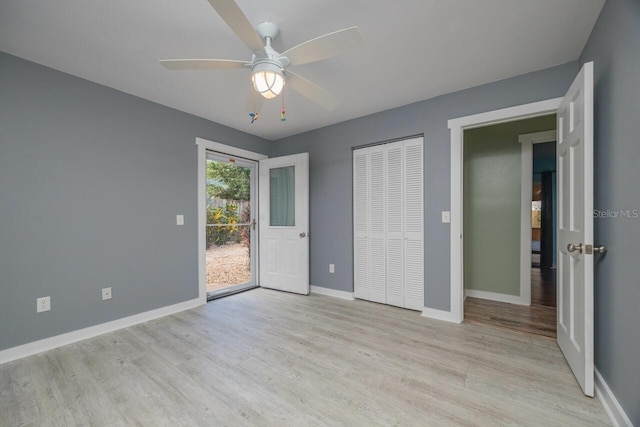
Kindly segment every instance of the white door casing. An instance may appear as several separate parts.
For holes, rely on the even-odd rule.
[[[593,112],[593,62],[584,65],[565,96],[558,111],[557,177],[558,181],[558,258],[557,285],[557,341],[585,394],[589,396],[594,396],[594,359],[593,272]],[[569,250],[571,243],[580,249]]]
[[[259,164],[259,219],[258,223],[260,247],[259,251],[260,255],[259,280],[262,287],[308,295],[309,289],[309,153],[291,155],[261,160]],[[293,215],[285,221],[287,225],[282,225],[282,218],[276,218],[278,210],[274,205],[273,216],[271,208],[272,191],[286,192],[285,198],[295,197],[292,205]],[[293,189],[278,184],[279,174],[277,172],[293,167]]]
[[[427,308],[423,309],[423,316],[431,317],[456,323],[461,323],[464,319],[464,285],[463,281],[464,273],[464,262],[463,251],[464,237],[462,233],[463,228],[463,182],[464,158],[463,151],[465,130],[551,114],[556,113],[563,98],[557,98],[471,115],[449,120],[448,125],[450,130],[451,152],[451,180],[450,237],[450,311],[445,311]]]

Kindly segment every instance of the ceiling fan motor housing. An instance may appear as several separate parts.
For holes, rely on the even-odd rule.
[[[263,39],[268,38],[271,40],[275,39],[279,34],[279,27],[275,24],[271,22],[261,22],[257,27],[257,32]]]

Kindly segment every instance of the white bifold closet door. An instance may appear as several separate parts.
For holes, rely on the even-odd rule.
[[[423,137],[354,150],[353,157],[354,191],[354,289],[356,298],[418,310],[424,307],[424,288],[423,171]]]

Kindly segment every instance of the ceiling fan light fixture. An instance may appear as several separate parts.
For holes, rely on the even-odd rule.
[[[285,84],[285,80],[283,70],[279,65],[269,62],[259,62],[254,65],[251,78],[255,90],[265,98],[268,99],[273,99],[281,93]]]

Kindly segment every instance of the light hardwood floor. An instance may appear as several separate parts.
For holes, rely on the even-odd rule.
[[[547,338],[555,341],[557,336],[556,317],[556,293],[555,270],[548,270],[544,275],[539,268],[532,268],[531,275],[531,306],[526,306],[469,297],[465,299],[464,308],[464,321],[468,323],[504,329],[519,333],[530,334]]]
[[[423,318],[416,312],[360,301],[351,302],[317,295],[302,296],[260,289],[213,301],[202,307],[114,332],[0,366],[0,424],[4,426],[33,425],[68,426],[76,425],[213,426],[285,426],[330,425],[483,426],[506,425],[554,426],[611,425],[599,401],[583,396],[555,342],[501,330],[464,324],[459,325]]]

